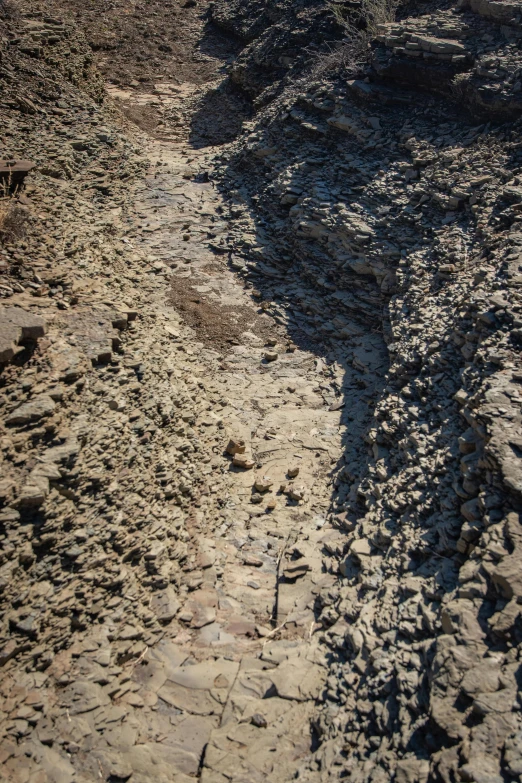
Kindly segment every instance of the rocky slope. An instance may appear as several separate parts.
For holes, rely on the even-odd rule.
[[[192,3],[136,7],[130,24],[126,7],[68,8],[58,2],[27,10],[3,6],[1,134],[6,157],[32,159],[24,190],[1,202],[1,479],[2,683],[0,764],[7,781],[274,781],[516,781],[522,778],[521,672],[521,472],[522,212],[519,63],[522,22],[519,3],[470,0],[401,7],[397,21],[379,27],[364,71],[326,70],[317,59],[343,32],[325,3],[216,1],[208,11]],[[343,11],[351,26],[365,29],[361,4],[347,2]],[[145,136],[114,108],[114,103],[150,134]],[[112,81],[108,99],[95,65]]]
[[[520,8],[515,4],[470,3],[409,17],[380,28],[365,79],[304,78],[270,105],[226,154],[218,176],[234,199],[232,214],[242,213],[235,248],[266,298],[277,300],[272,311],[292,329],[305,311],[319,333],[337,344],[337,354],[360,373],[359,388],[375,378],[371,352],[363,361],[359,353],[369,334],[382,333],[388,353],[379,387],[368,395],[374,418],[361,443],[351,430],[354,417],[350,401],[343,417],[347,427],[343,457],[336,474],[336,525],[346,533],[339,582],[320,616],[333,657],[326,701],[317,723],[322,742],[311,778],[429,780],[512,780],[520,775],[519,671],[520,618],[516,560],[520,528],[519,294],[519,76]],[[253,63],[263,62],[269,36],[285,34],[275,23],[246,49]],[[247,240],[261,229],[272,238],[259,253]],[[471,113],[458,110],[463,101]]]

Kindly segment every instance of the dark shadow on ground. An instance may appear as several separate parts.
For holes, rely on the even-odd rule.
[[[195,149],[226,144],[234,140],[241,134],[244,122],[251,118],[252,114],[251,104],[247,97],[227,80],[215,87],[207,88],[199,101],[197,109],[192,118],[189,142]]]

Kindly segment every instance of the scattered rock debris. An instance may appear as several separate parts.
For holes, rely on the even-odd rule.
[[[23,223],[23,231],[0,231],[0,775],[10,783],[110,781],[200,783],[309,781],[496,783],[521,780],[522,430],[522,299],[521,17],[519,3],[471,0],[402,7],[396,22],[380,25],[368,64],[354,78],[319,68],[310,76],[311,51],[343,32],[327,3],[231,0],[135,4],[47,0],[28,7],[0,5],[3,162],[30,160],[17,187],[2,194],[0,211]],[[358,3],[344,9],[357,23]]]

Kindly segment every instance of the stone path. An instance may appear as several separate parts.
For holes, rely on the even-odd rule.
[[[179,724],[195,735],[189,750],[173,760],[177,770],[192,776],[198,771],[204,746],[202,781],[287,779],[311,746],[309,719],[325,684],[324,659],[316,639],[315,602],[337,579],[324,571],[321,548],[325,541],[334,550],[339,533],[326,523],[332,491],[330,473],[340,457],[342,426],[336,391],[342,384],[340,367],[328,367],[319,357],[296,348],[253,301],[252,293],[235,280],[223,257],[214,250],[225,227],[219,222],[220,200],[211,184],[186,179],[188,169],[196,170],[199,162],[194,153],[159,145],[152,149],[153,170],[137,203],[139,225],[128,234],[146,254],[156,273],[167,279],[173,269],[173,301],[179,287],[202,303],[201,320],[194,333],[204,339],[187,347],[177,310],[162,306],[174,357],[183,356],[202,382],[211,404],[193,412],[191,424],[204,433],[207,449],[202,470],[207,482],[188,519],[190,539],[185,578],[186,591],[176,618],[184,628],[146,656],[133,675],[147,692],[141,696],[149,706],[139,713],[140,724],[150,709],[167,749],[178,745]],[[205,330],[206,316],[216,328],[222,323],[240,336],[235,345],[212,345],[220,328]],[[202,302],[212,307],[208,317]]]

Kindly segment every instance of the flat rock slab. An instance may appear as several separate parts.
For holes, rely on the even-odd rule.
[[[271,679],[277,691],[278,695],[282,698],[299,701],[306,701],[318,698],[324,685],[326,672],[324,668],[307,660],[302,657],[290,659],[282,663],[271,675]]]
[[[23,425],[37,421],[52,414],[55,410],[56,404],[50,395],[42,394],[23,404],[14,410],[6,419],[7,425]]]
[[[46,323],[44,319],[19,307],[0,307],[0,363],[8,362],[13,358],[16,353],[16,346],[27,341],[34,341],[46,334]]]
[[[77,715],[89,712],[99,707],[108,706],[111,702],[110,698],[100,685],[87,681],[77,681],[66,688],[64,692],[62,701],[67,707],[71,715]]]
[[[206,715],[221,714],[229,692],[234,683],[239,667],[237,662],[222,659],[205,661],[199,664],[182,666],[171,672],[168,679],[158,692],[158,696],[168,704],[186,712],[197,715]]]
[[[103,363],[111,360],[113,351],[119,338],[118,330],[126,325],[127,319],[125,315],[111,310],[91,309],[87,311],[80,311],[67,314],[66,321],[68,330],[76,337],[78,345],[90,361]]]

